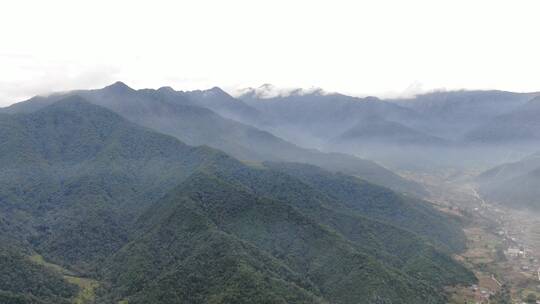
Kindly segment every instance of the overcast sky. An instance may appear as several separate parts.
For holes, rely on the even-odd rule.
[[[271,83],[279,87],[318,87],[350,94],[388,96],[437,89],[497,89],[517,91],[540,91],[540,1],[455,0],[361,1],[228,0],[158,1],[100,1],[51,0],[43,1],[3,0],[0,9],[0,105],[7,105],[37,94],[80,88],[96,88],[120,79],[135,88],[170,86],[183,90],[219,86],[231,92],[238,88]]]

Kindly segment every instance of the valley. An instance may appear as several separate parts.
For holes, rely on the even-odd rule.
[[[258,303],[415,304],[512,303],[536,297],[538,291],[540,231],[532,213],[518,210],[514,204],[495,203],[495,198],[512,198],[513,192],[502,191],[496,196],[489,195],[510,180],[515,184],[525,180],[525,190],[537,182],[537,158],[531,155],[516,163],[503,164],[507,150],[491,151],[488,145],[471,144],[430,132],[428,126],[446,128],[445,120],[463,118],[470,129],[478,117],[463,116],[472,102],[483,108],[497,95],[507,103],[526,102],[531,96],[514,93],[482,92],[425,95],[429,103],[454,98],[446,107],[459,105],[452,113],[434,111],[437,121],[424,114],[422,97],[406,108],[395,102],[333,94],[311,93],[261,100],[255,97],[234,98],[218,88],[185,92],[167,88],[135,90],[119,81],[102,89],[73,91],[36,97],[0,110],[0,203],[0,302],[38,304],[195,303],[244,304]],[[291,137],[295,131],[299,137],[315,136],[344,150],[316,150],[301,146]],[[289,122],[291,134],[274,135],[268,131]],[[373,158],[364,158],[359,153],[343,154],[359,146],[371,151]],[[521,196],[523,206],[536,204]],[[264,125],[252,121],[259,116]]]
[[[536,32],[540,1],[335,1],[179,1],[27,0],[2,2],[0,52],[0,304],[540,304],[540,90],[538,80],[540,41]]]
[[[458,172],[450,170],[448,172],[435,174],[414,174],[409,172],[403,174],[426,185],[429,192],[429,199],[443,211],[458,215],[463,219],[467,238],[467,250],[455,257],[473,270],[478,279],[478,284],[447,289],[450,294],[450,303],[454,304],[473,303],[522,303],[532,294],[540,299],[540,216],[530,211],[512,209],[483,199],[478,195],[475,185],[471,183],[471,177],[476,176],[477,172]]]

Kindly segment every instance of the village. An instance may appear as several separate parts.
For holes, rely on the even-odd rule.
[[[540,303],[540,215],[536,215],[529,212],[509,209],[482,199],[472,184],[464,182],[466,177],[449,178],[452,172],[445,175],[407,175],[426,185],[431,194],[429,200],[442,211],[450,213],[459,217],[466,223],[464,231],[467,237],[467,250],[455,257],[475,272],[479,282],[471,286],[464,286],[448,289],[451,304],[459,304]]]
[[[494,284],[487,284],[481,280],[478,286],[471,286],[474,296],[475,303],[540,303],[540,265],[538,241],[531,233],[538,223],[530,214],[509,210],[481,201],[480,205],[473,208],[473,220],[480,225],[476,228],[474,224],[466,230],[469,240],[469,250],[463,255],[478,273],[480,277],[488,275]],[[506,301],[498,298],[497,302],[491,301],[506,292],[508,293]]]

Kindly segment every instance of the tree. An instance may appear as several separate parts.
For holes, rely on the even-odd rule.
[[[535,304],[537,300],[537,296],[535,294],[531,293],[529,293],[526,298],[526,302],[529,303]]]

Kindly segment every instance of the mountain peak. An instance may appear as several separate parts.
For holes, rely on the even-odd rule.
[[[204,91],[204,94],[207,95],[215,95],[228,96],[229,94],[220,88],[216,86],[215,86],[210,89]]]
[[[123,92],[134,91],[133,89],[124,83],[120,81],[118,81],[104,88],[104,90],[116,92]]]
[[[213,87],[207,91],[209,91],[223,93],[227,93],[220,88],[216,86]]]
[[[172,87],[168,86],[162,86],[164,87],[160,87],[158,90],[158,91],[167,92],[176,92]]]
[[[372,96],[367,96],[363,98],[365,100],[363,101],[370,102],[377,102],[381,101],[378,97]]]

